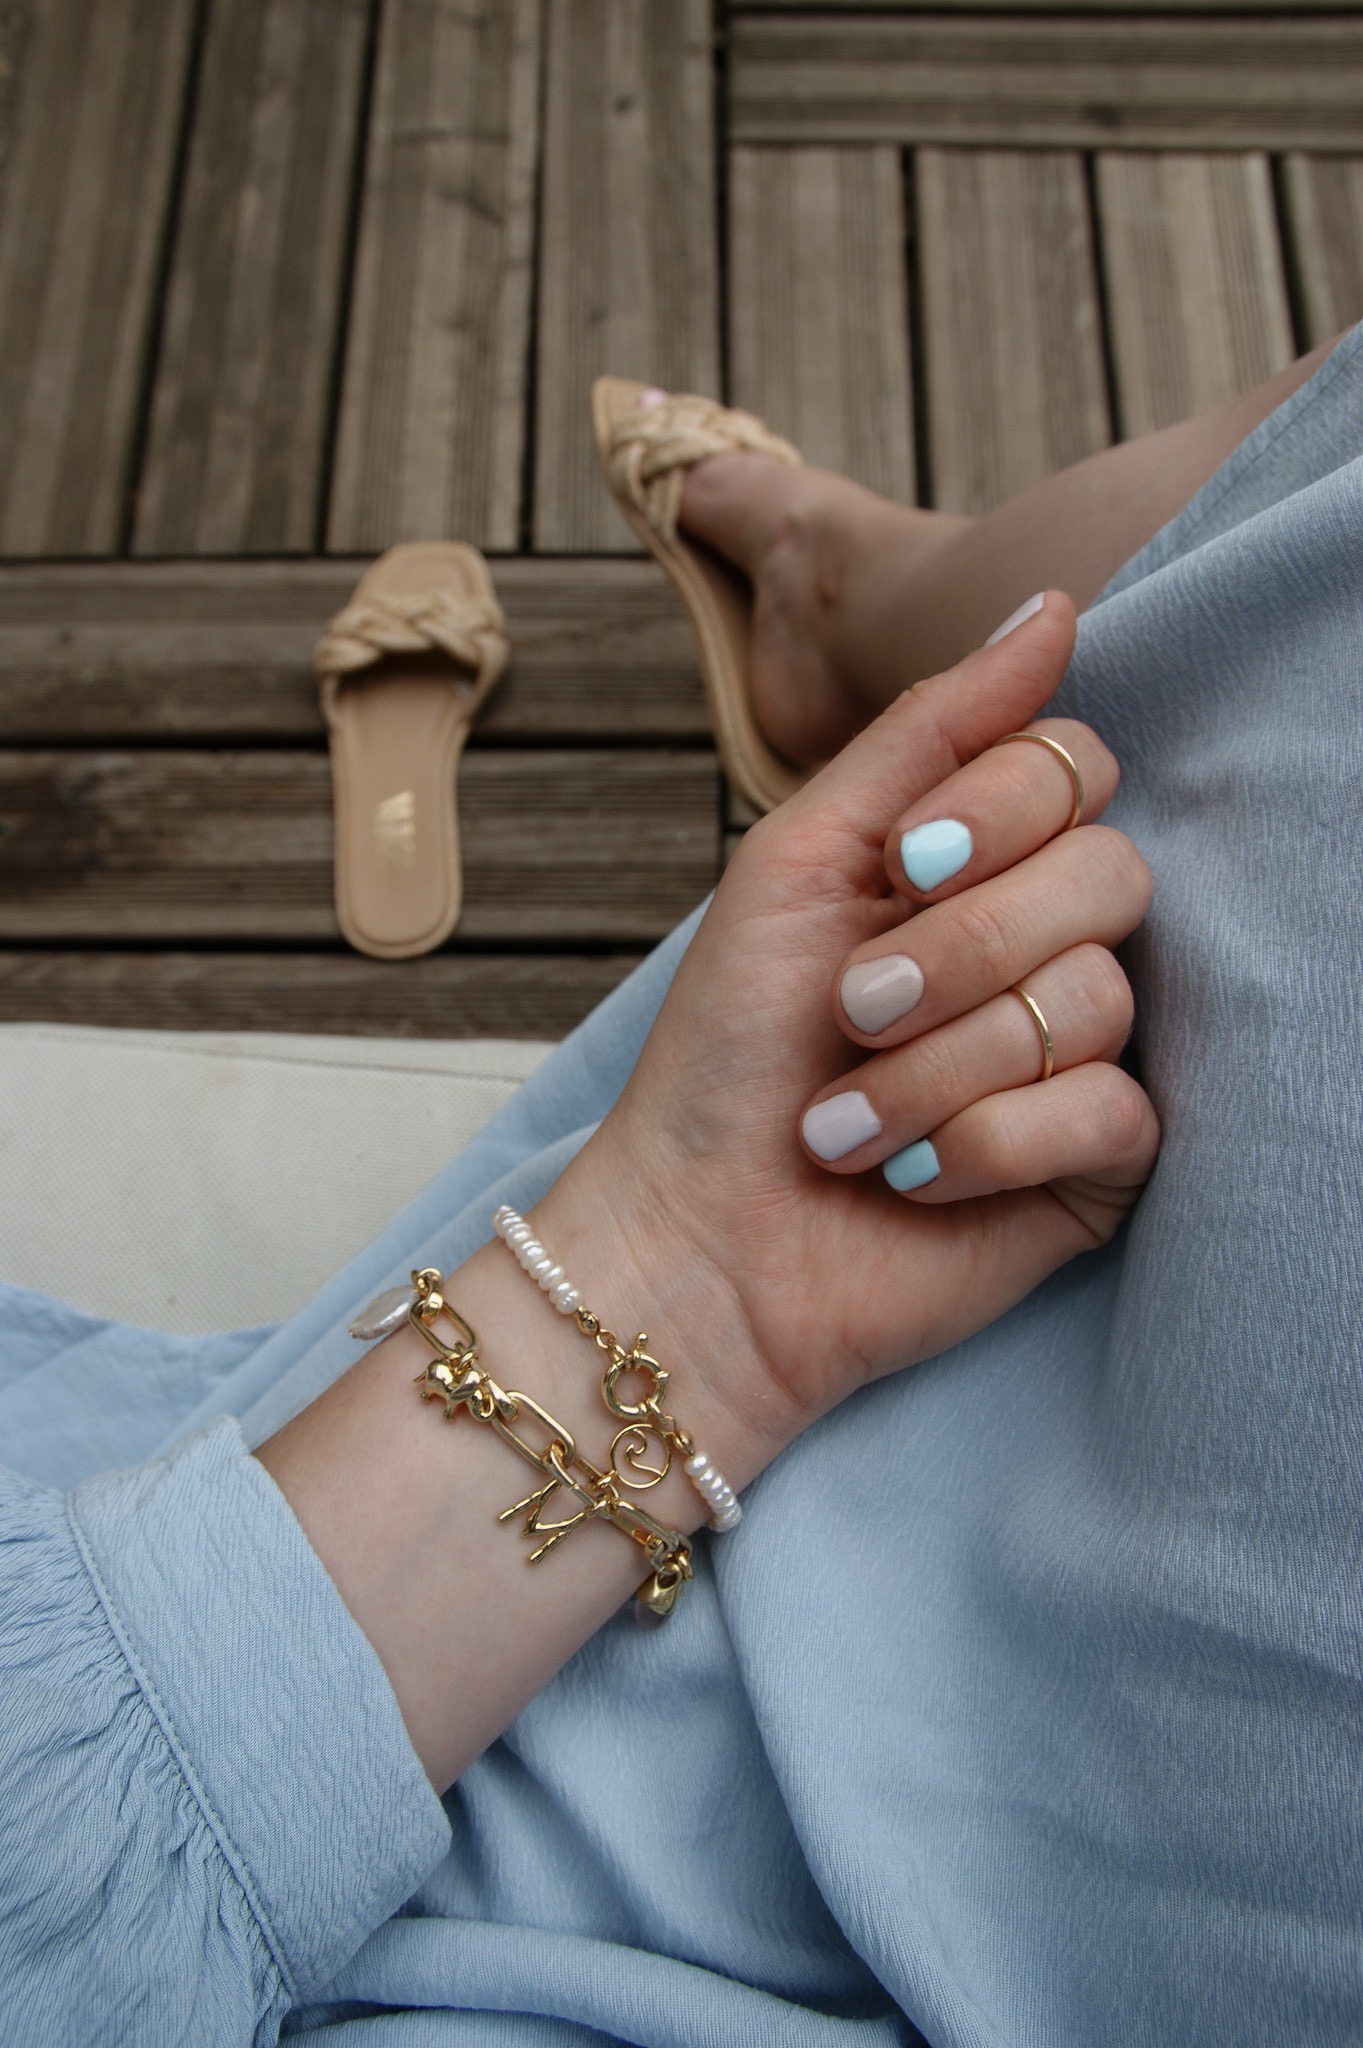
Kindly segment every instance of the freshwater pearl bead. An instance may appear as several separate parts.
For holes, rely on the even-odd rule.
[[[492,1224],[529,1276],[533,1278],[559,1312],[566,1316],[574,1315],[583,1305],[583,1296],[533,1233],[528,1223],[507,1203],[495,1210]],[[697,1450],[683,1462],[685,1472],[710,1511],[709,1527],[716,1532],[727,1532],[736,1526],[743,1512],[734,1489],[706,1454]]]

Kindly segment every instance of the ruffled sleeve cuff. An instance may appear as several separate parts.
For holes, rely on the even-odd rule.
[[[449,1845],[449,1823],[411,1745],[383,1666],[344,1604],[275,1483],[246,1448],[236,1421],[224,1417],[154,1461],[91,1479],[69,1496],[70,1522],[103,1611],[176,1763],[247,1899],[294,2003],[318,1994],[356,1950],[426,1879]]]

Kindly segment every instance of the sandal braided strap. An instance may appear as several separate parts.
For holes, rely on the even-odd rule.
[[[355,673],[389,655],[441,651],[473,671],[479,686],[491,683],[504,671],[510,651],[501,607],[484,599],[435,592],[366,598],[350,604],[335,616],[314,650],[313,669],[319,677],[339,677]]]
[[[610,485],[639,511],[653,531],[666,540],[674,539],[687,468],[710,456],[739,449],[763,453],[791,466],[803,466],[799,451],[755,416],[694,394],[665,394],[622,415],[611,427],[604,461]]]

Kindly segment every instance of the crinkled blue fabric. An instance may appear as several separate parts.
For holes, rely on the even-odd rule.
[[[1363,1242],[1360,1220],[1363,681],[1363,333],[1354,333],[1088,612],[1057,707],[1091,720],[1124,763],[1113,820],[1135,836],[1156,876],[1155,909],[1130,950],[1143,1070],[1165,1125],[1160,1166],[1130,1228],[966,1345],[843,1405],[770,1468],[669,1629],[647,1636],[622,1618],[594,1638],[441,1804],[427,1791],[381,1671],[261,1468],[245,1453],[348,1364],[347,1313],[416,1261],[452,1266],[485,1238],[494,1201],[532,1202],[616,1096],[690,932],[685,927],[549,1061],[420,1199],[300,1315],[276,1331],[192,1342],[113,1327],[13,1288],[0,1296],[0,1444],[15,1473],[0,1490],[1,2043],[269,2043],[284,2028],[348,2048],[579,2048],[614,2040],[655,2048],[885,2048],[923,2036],[937,2048],[1168,2048],[1168,2043],[1343,2044],[1363,2037]]]

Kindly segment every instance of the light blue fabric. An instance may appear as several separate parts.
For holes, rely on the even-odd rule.
[[[14,1289],[0,1298],[0,1445],[19,1472],[0,1492],[1,2043],[270,2042],[281,2024],[343,2048],[578,2048],[613,2039],[659,2048],[887,2048],[922,2033],[938,2048],[1169,2048],[1169,2044],[1345,2044],[1363,2035],[1363,1241],[1360,1225],[1360,772],[1363,768],[1363,334],[1355,333],[1087,614],[1059,704],[1096,724],[1125,766],[1113,813],[1155,870],[1155,909],[1131,950],[1144,1072],[1166,1128],[1159,1169],[1130,1229],[955,1352],[845,1404],[751,1488],[747,1516],[666,1630],[647,1636],[623,1617],[599,1633],[440,1807],[425,1789],[380,1670],[240,1436],[255,1443],[347,1365],[346,1312],[416,1260],[453,1265],[485,1237],[494,1200],[533,1201],[620,1088],[687,932],[682,931],[573,1038],[375,1246],[281,1330],[195,1344],[111,1328]]]

